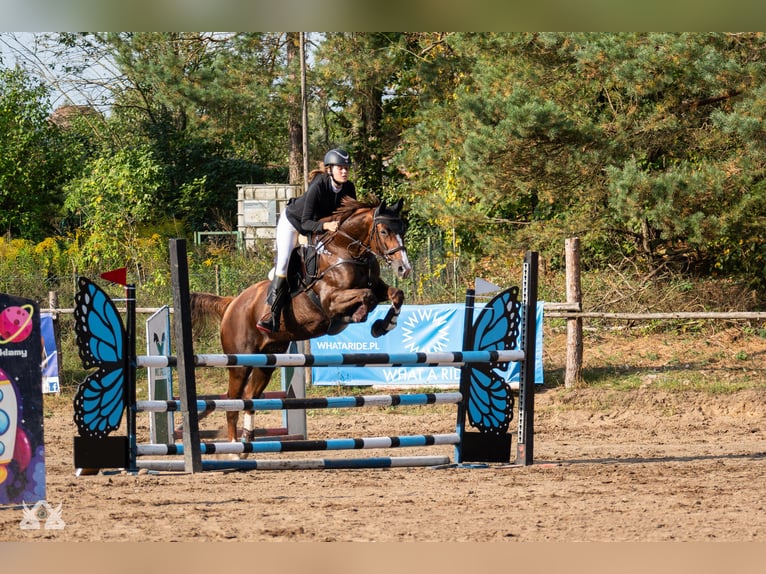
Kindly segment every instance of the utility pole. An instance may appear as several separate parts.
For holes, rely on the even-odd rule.
[[[300,53],[301,75],[301,91],[302,113],[302,148],[304,193],[307,189],[308,185],[309,160],[308,114],[307,79],[305,40],[306,32],[300,32]]]

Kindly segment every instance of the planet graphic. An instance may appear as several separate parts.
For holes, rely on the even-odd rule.
[[[24,341],[32,331],[32,317],[34,310],[33,306],[28,304],[20,307],[16,306],[7,307],[0,314],[0,344],[17,343]]]

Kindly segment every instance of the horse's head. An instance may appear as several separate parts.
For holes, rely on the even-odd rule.
[[[400,278],[406,278],[412,270],[404,244],[404,236],[406,232],[406,224],[401,214],[402,200],[400,199],[391,206],[387,206],[384,199],[374,210],[371,232],[371,248],[391,266]]]

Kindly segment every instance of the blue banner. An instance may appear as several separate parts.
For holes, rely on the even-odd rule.
[[[43,349],[42,364],[42,387],[43,393],[56,393],[60,392],[58,360],[58,355],[54,327],[53,315],[50,313],[41,313],[40,317],[41,321],[41,329]]]
[[[442,304],[438,305],[403,305],[396,329],[381,337],[375,338],[369,333],[374,320],[382,319],[389,308],[388,304],[379,306],[371,313],[365,323],[353,324],[337,335],[319,337],[311,340],[311,353],[318,354],[333,352],[352,353],[400,353],[461,351],[463,344],[463,325],[465,310],[465,304]],[[423,366],[403,367],[366,367],[338,366],[338,367],[312,367],[312,380],[315,385],[367,386],[398,387],[459,387],[460,369],[455,367],[427,367]],[[542,332],[543,302],[537,302],[537,331],[535,369],[535,383],[543,384],[542,352],[543,342]],[[507,383],[519,381],[519,363],[512,363],[505,373]],[[476,318],[482,306],[477,304],[475,311]]]

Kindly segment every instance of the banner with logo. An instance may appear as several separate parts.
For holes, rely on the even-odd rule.
[[[170,311],[166,304],[146,320],[146,347],[148,356],[171,356],[171,350]],[[173,399],[172,388],[172,369],[168,367],[147,367],[149,399],[154,400],[169,400]],[[170,411],[163,413],[150,413],[150,439],[153,444],[171,444],[175,441],[174,436],[174,413]]]
[[[384,353],[449,352],[462,350],[465,304],[413,305],[403,305],[395,330],[378,338],[371,337],[370,329],[374,321],[383,318],[390,307],[384,304],[379,306],[371,313],[365,323],[353,324],[337,335],[319,337],[311,340],[311,354],[336,353]],[[425,366],[379,367],[334,366],[334,367],[312,367],[312,382],[317,385],[369,386],[394,387],[459,387],[460,369],[456,367],[429,367]],[[535,369],[535,383],[543,383],[542,354],[542,336],[543,302],[537,302],[537,331]],[[512,363],[506,374],[506,382],[519,382],[519,363]],[[474,319],[478,316],[481,306],[477,304],[474,314]]]

